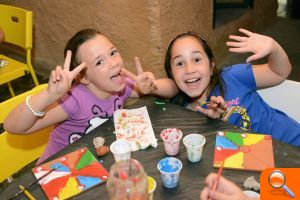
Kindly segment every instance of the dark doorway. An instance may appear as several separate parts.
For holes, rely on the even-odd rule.
[[[255,0],[214,0],[214,8],[213,12],[214,17],[213,22],[213,28],[215,28],[224,25],[237,18],[238,18],[250,10],[253,9],[253,1]]]

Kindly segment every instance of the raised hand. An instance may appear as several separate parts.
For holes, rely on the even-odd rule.
[[[129,77],[135,81],[138,88],[143,94],[150,94],[157,86],[155,78],[152,72],[144,72],[141,64],[138,57],[136,57],[134,58],[137,72],[137,75],[136,75],[129,71],[125,69],[122,69],[122,73]]]
[[[211,118],[221,118],[221,117],[226,110],[227,109],[227,105],[222,96],[211,96],[210,98],[210,102],[206,103],[205,101],[205,104],[207,104],[207,109],[200,107],[202,106],[197,106],[197,110],[201,112]]]
[[[52,70],[48,84],[48,89],[47,87],[48,92],[53,98],[57,99],[62,97],[71,88],[72,82],[82,69],[86,67],[86,63],[82,63],[78,66],[73,69],[73,71],[70,71],[70,65],[72,52],[68,50],[65,60],[63,68],[61,66],[57,66],[55,70]]]
[[[230,41],[226,42],[226,45],[230,47],[229,50],[230,52],[241,53],[246,53],[250,52],[254,54],[250,56],[246,59],[246,62],[250,62],[264,57],[270,54],[271,52],[274,48],[277,43],[270,37],[264,35],[256,34],[258,33],[253,33],[247,30],[240,28],[239,30],[240,32],[245,34],[246,36],[247,37],[231,35],[230,34],[229,39],[236,41]]]

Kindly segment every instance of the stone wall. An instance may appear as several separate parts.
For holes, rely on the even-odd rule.
[[[63,49],[68,39],[76,32],[81,29],[89,27],[96,28],[110,38],[113,43],[117,46],[130,71],[135,71],[133,60],[133,56],[139,56],[143,65],[144,69],[154,72],[157,77],[164,77],[163,62],[165,50],[170,40],[176,35],[184,31],[191,30],[199,32],[208,38],[218,60],[222,60],[227,55],[227,49],[225,46],[225,42],[229,34],[237,33],[239,27],[247,28],[252,31],[257,31],[261,30],[272,22],[276,17],[277,0],[254,0],[254,9],[235,20],[223,26],[213,29],[213,0],[112,0],[108,1],[102,0],[74,0],[70,1],[56,0],[28,0],[24,1],[14,0],[0,0],[1,4],[13,5],[33,11],[34,21],[34,47],[33,54],[34,66],[37,72],[46,74],[58,64],[63,64]]]

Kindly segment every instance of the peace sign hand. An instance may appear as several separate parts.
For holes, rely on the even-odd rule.
[[[227,105],[222,96],[211,96],[209,102],[204,104],[207,104],[207,109],[203,108],[199,106],[197,106],[197,110],[201,112],[209,117],[214,119],[219,118],[223,115],[227,108]]]
[[[67,53],[64,64],[64,65],[63,69],[61,66],[57,66],[56,69],[51,72],[47,90],[51,98],[56,99],[56,100],[60,98],[64,95],[70,90],[72,83],[72,82],[82,69],[86,67],[86,63],[82,63],[76,67],[71,71],[70,72],[70,67],[72,51],[71,53],[70,49]]]
[[[149,94],[153,92],[153,90],[157,89],[157,86],[155,78],[152,72],[144,72],[141,64],[138,57],[136,57],[134,58],[137,72],[137,75],[136,75],[129,71],[125,69],[122,69],[122,73],[129,77],[135,81],[138,88],[143,94]]]

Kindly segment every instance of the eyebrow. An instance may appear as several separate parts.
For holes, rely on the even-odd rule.
[[[183,56],[179,55],[177,56],[176,56],[171,60],[174,60]]]
[[[98,55],[97,57],[93,59],[93,63],[102,57],[100,56],[102,55]],[[110,51],[115,49],[116,50],[118,49],[114,46],[113,46],[109,48]]]
[[[198,51],[193,51],[192,54],[194,54],[198,53],[203,55],[204,53],[201,51],[196,50]]]
[[[94,59],[93,59],[92,63],[94,63],[98,61],[101,57],[102,56],[98,56]]]
[[[200,51],[196,50],[198,51],[192,51],[192,54],[194,54],[198,53],[204,55],[204,53]],[[174,60],[178,58],[182,57],[182,55],[177,55],[179,56],[175,56],[172,60]]]

